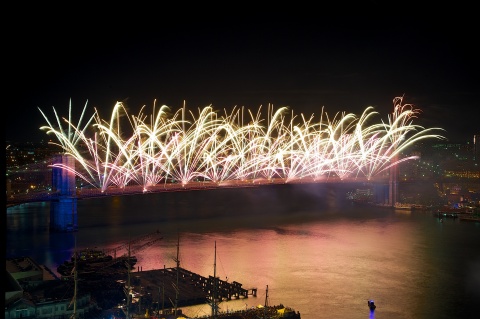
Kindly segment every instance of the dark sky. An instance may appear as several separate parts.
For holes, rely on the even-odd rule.
[[[87,102],[87,114],[92,115],[94,106],[100,110],[103,118],[108,118],[116,101],[125,101],[131,115],[136,115],[143,104],[151,111],[155,98],[157,105],[168,105],[175,111],[186,101],[187,108],[192,110],[209,105],[220,111],[235,106],[244,106],[256,112],[262,104],[264,109],[270,102],[276,108],[288,105],[296,114],[303,113],[308,117],[314,113],[318,119],[323,106],[329,116],[339,112],[360,114],[367,106],[374,106],[384,120],[393,109],[392,99],[404,95],[404,102],[413,104],[423,111],[417,123],[426,127],[440,127],[446,129],[445,136],[452,141],[465,141],[480,133],[478,96],[479,90],[478,29],[469,18],[452,20],[438,18],[426,20],[401,17],[378,19],[349,18],[337,19],[322,17],[301,19],[272,15],[260,18],[233,17],[228,20],[209,17],[193,19],[179,16],[177,20],[150,19],[130,21],[114,16],[111,23],[99,23],[95,18],[86,16],[77,21],[67,16],[61,19],[39,19],[25,22],[24,30],[10,38],[9,53],[13,56],[6,60],[8,81],[6,94],[14,99],[7,106],[6,139],[16,141],[39,141],[48,137],[39,127],[46,124],[37,107],[53,118],[52,105],[61,116],[67,116],[70,98],[75,112],[79,113]]]

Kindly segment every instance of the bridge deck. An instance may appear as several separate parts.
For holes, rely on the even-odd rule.
[[[267,185],[296,184],[329,183],[364,183],[369,181],[364,178],[349,179],[343,180],[336,178],[327,178],[321,179],[305,178],[292,180],[288,180],[281,178],[273,179],[236,180],[221,182],[220,183],[207,181],[203,182],[190,182],[184,185],[179,183],[169,183],[158,185],[145,187],[138,185],[127,186],[124,188],[110,187],[105,191],[96,188],[88,189],[78,189],[74,197],[78,199],[96,198],[101,197],[129,195],[151,193],[174,192],[184,191],[209,190],[224,188],[240,188],[255,187]],[[57,201],[63,197],[56,193],[39,192],[12,196],[7,199],[7,207],[30,202],[38,202]],[[375,180],[375,183],[386,183],[389,181],[381,180]]]

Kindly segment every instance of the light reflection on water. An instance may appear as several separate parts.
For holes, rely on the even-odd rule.
[[[480,226],[474,223],[446,220],[442,224],[428,213],[401,213],[386,209],[360,208],[303,195],[298,188],[285,194],[280,191],[195,192],[176,194],[143,195],[78,201],[79,231],[74,234],[49,233],[48,229],[49,217],[49,204],[29,204],[7,210],[7,257],[29,255],[53,269],[72,255],[75,235],[79,248],[91,247],[114,248],[132,238],[158,229],[165,236],[160,242],[135,254],[138,258],[137,269],[147,270],[175,266],[178,233],[180,237],[180,266],[204,276],[213,275],[215,261],[216,274],[220,279],[241,282],[244,288],[258,288],[258,296],[221,303],[221,311],[236,310],[264,304],[267,284],[270,304],[284,304],[300,311],[303,319],[342,318],[468,318],[480,289],[480,252],[472,243],[478,243],[480,238]],[[209,305],[184,308],[185,313],[193,317],[212,313]],[[372,313],[367,306],[367,299],[374,299],[378,308]],[[215,260],[215,242],[217,247]]]

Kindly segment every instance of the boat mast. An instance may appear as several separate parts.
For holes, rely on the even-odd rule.
[[[215,318],[217,317],[218,311],[216,300],[217,296],[216,297],[217,287],[216,267],[216,240],[215,242],[214,262],[213,288],[212,299],[211,304],[212,302],[212,317]]]
[[[164,264],[164,269],[162,279],[162,315],[165,314],[165,279],[166,269]]]
[[[268,304],[268,286],[267,284],[266,289],[265,302],[263,310],[264,310],[264,318],[268,317],[266,315]]]
[[[175,260],[176,262],[176,285],[175,290],[176,294],[175,298],[174,313],[175,318],[177,317],[177,313],[179,294],[179,269],[180,265],[179,254],[179,235],[178,233],[177,244],[177,255]]]
[[[73,312],[71,318],[75,319],[76,318],[77,302],[77,285],[78,279],[77,274],[78,276],[77,267],[77,250],[76,237],[75,235],[75,240],[74,259],[74,267],[73,272],[74,270],[74,288],[73,305],[74,305]]]
[[[265,308],[268,307],[268,286],[267,284],[266,289],[265,303],[264,306]]]
[[[126,264],[127,268],[127,288],[126,295],[127,299],[126,314],[126,318],[129,319],[130,317],[129,311],[130,309],[130,295],[131,285],[130,266],[131,268],[130,261],[130,257],[131,259],[130,252],[130,242],[129,240],[128,247],[128,259]]]

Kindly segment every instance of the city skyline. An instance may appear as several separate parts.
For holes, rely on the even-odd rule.
[[[16,141],[39,141],[49,138],[39,128],[46,124],[38,108],[47,112],[54,106],[61,116],[67,116],[70,100],[77,115],[87,103],[89,115],[97,108],[106,117],[118,101],[123,102],[136,115],[142,106],[167,105],[175,111],[186,105],[190,110],[210,106],[220,112],[238,107],[256,110],[272,104],[274,108],[289,107],[294,113],[319,118],[323,110],[331,116],[342,112],[360,115],[365,108],[372,105],[384,120],[393,111],[392,99],[404,95],[405,101],[422,110],[418,123],[423,126],[444,128],[446,137],[452,141],[470,140],[479,133],[478,124],[472,115],[477,105],[476,97],[478,64],[470,36],[474,33],[467,20],[453,25],[447,24],[441,18],[401,23],[380,19],[374,21],[355,19],[350,24],[332,23],[332,19],[322,20],[281,19],[275,22],[230,21],[220,20],[214,22],[191,20],[172,26],[168,24],[138,27],[92,28],[67,26],[68,37],[52,32],[56,27],[46,22],[33,28],[20,42],[12,41],[16,48],[30,52],[28,58],[19,60],[12,78],[18,85],[17,101],[7,112],[6,139]]]

